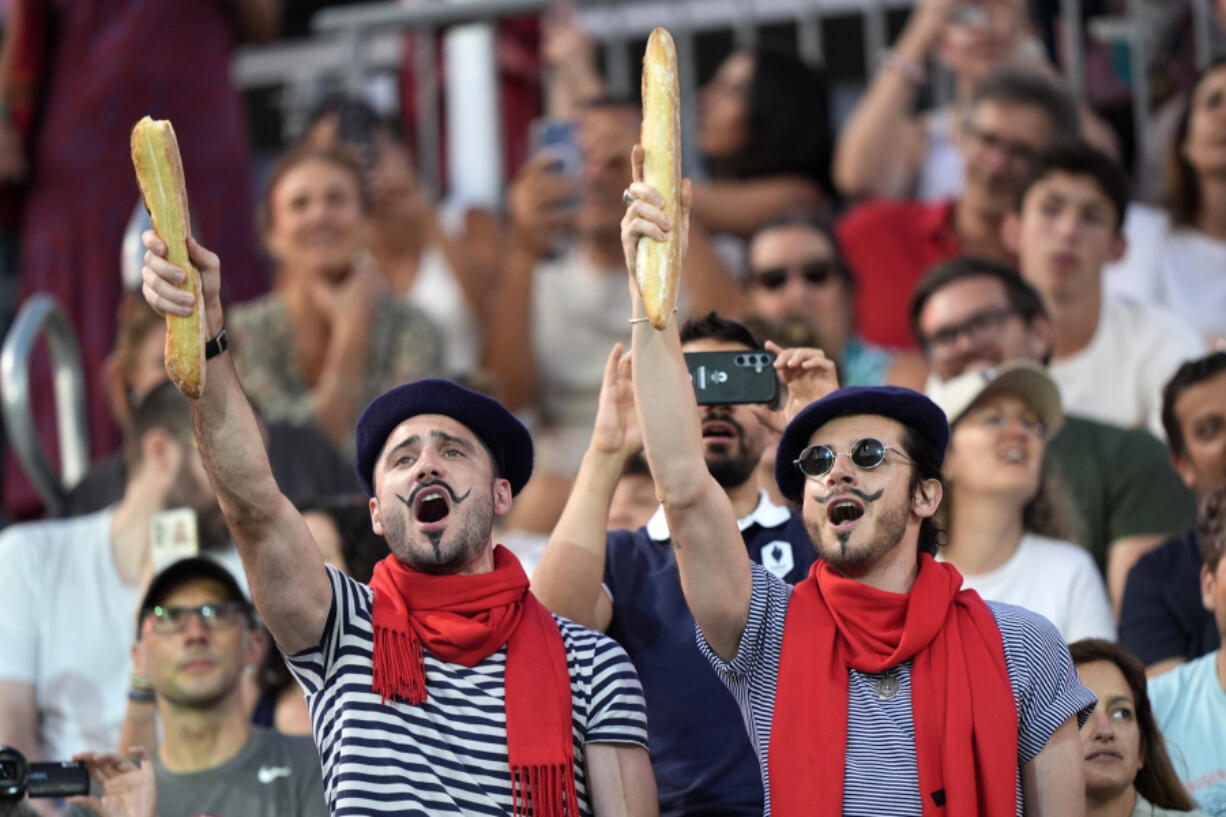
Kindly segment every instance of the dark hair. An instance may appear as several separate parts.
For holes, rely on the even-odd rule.
[[[132,393],[129,383],[132,372],[137,366],[140,347],[153,331],[162,329],[165,325],[165,320],[152,309],[140,294],[128,291],[121,298],[117,312],[118,317],[115,344],[106,364],[107,394],[112,413],[122,428],[130,422],[132,403],[140,397]]]
[[[1201,211],[1201,188],[1199,178],[1196,171],[1183,155],[1183,147],[1189,132],[1195,96],[1202,82],[1212,74],[1226,66],[1226,58],[1219,58],[1197,75],[1189,92],[1186,103],[1182,110],[1174,133],[1167,147],[1165,166],[1165,178],[1167,190],[1166,207],[1175,224],[1194,227]]]
[[[390,553],[386,540],[373,531],[367,497],[355,495],[344,495],[317,499],[300,505],[300,513],[318,512],[326,515],[336,527],[341,544],[341,552],[351,577],[363,583],[369,583],[376,564]]]
[[[911,475],[908,487],[908,495],[913,498],[923,481],[936,479],[944,489],[944,481],[941,469],[941,453],[913,428],[904,425],[904,431],[901,442],[903,449],[912,461]],[[922,519],[918,534],[918,544],[919,552],[935,556],[941,544],[942,530],[936,516]]]
[[[831,190],[830,169],[832,144],[825,76],[794,55],[776,50],[760,49],[753,52],[753,71],[748,91],[748,137],[745,146],[734,156],[718,162],[714,169],[717,176],[743,178],[782,174],[796,174],[818,181],[826,192]]]
[[[1226,551],[1226,488],[1220,488],[1211,492],[1200,501],[1197,516],[1197,531],[1199,551],[1204,564],[1211,572],[1216,570],[1224,551]]]
[[[750,248],[760,236],[775,230],[793,228],[804,228],[820,235],[826,240],[832,249],[833,258],[840,277],[851,290],[855,291],[855,281],[849,266],[847,265],[836,233],[828,220],[809,210],[791,210],[774,217],[755,228],[750,235],[746,246]]]
[[[1049,144],[1074,140],[1078,137],[1080,126],[1079,116],[1073,97],[1064,89],[1051,80],[1031,70],[1009,66],[990,73],[974,88],[969,103],[964,110],[964,119],[969,121],[980,104],[987,102],[1039,108],[1046,114],[1052,126],[1052,134]]]
[[[1170,449],[1175,456],[1182,456],[1186,454],[1186,443],[1179,418],[1176,413],[1175,407],[1178,400],[1186,390],[1226,370],[1226,351],[1215,351],[1203,357],[1183,363],[1164,387],[1161,415],[1162,422]]]
[[[1054,173],[1091,178],[1115,208],[1115,226],[1117,233],[1122,226],[1130,196],[1129,184],[1123,169],[1112,159],[1104,153],[1084,142],[1079,141],[1055,145],[1044,152],[1025,177],[1017,192],[1015,207],[1020,213],[1026,195],[1033,186]]]
[[[161,429],[184,445],[194,437],[189,400],[171,383],[167,381],[160,384],[143,397],[133,408],[124,443],[124,455],[128,476],[133,475],[143,462],[142,441],[149,432],[155,429]]]
[[[623,466],[620,476],[621,478],[630,477],[643,476],[651,478],[652,476],[649,466],[642,452],[638,452],[627,458]]]
[[[1140,735],[1140,750],[1143,763],[1133,782],[1138,793],[1156,806],[1179,811],[1190,811],[1196,807],[1174,770],[1166,749],[1165,741],[1154,717],[1147,691],[1147,681],[1144,667],[1139,660],[1121,645],[1107,640],[1090,638],[1077,641],[1069,645],[1069,651],[1075,666],[1100,661],[1110,662],[1118,668],[1129,687],[1133,698]]]
[[[763,342],[746,325],[738,321],[721,316],[714,310],[704,316],[688,318],[680,329],[680,342],[684,344],[699,340],[710,339],[740,344],[750,349],[763,349]]]
[[[1037,318],[1046,318],[1047,314],[1040,295],[1013,267],[991,259],[968,255],[953,258],[939,263],[929,268],[914,288],[910,306],[910,322],[913,335],[922,348],[926,348],[926,340],[920,328],[920,318],[926,304],[938,291],[956,282],[973,278],[986,277],[999,281],[1004,289],[1009,306],[1028,324]]]
[[[260,211],[261,226],[265,231],[272,226],[272,197],[279,184],[288,173],[302,164],[314,161],[330,164],[342,170],[352,178],[358,190],[360,203],[364,212],[369,212],[371,205],[370,191],[367,184],[366,173],[360,161],[351,149],[339,148],[330,148],[324,149],[307,146],[300,146],[291,149],[278,158],[268,176]]]

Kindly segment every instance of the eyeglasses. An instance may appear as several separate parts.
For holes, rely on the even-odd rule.
[[[925,344],[935,353],[950,351],[956,344],[960,336],[965,335],[974,342],[982,341],[999,330],[1007,319],[1018,313],[1010,307],[999,307],[984,310],[973,315],[962,323],[942,328],[929,335],[925,340]]]
[[[826,259],[813,259],[799,264],[766,268],[751,273],[751,282],[771,292],[784,286],[793,270],[798,272],[802,279],[809,284],[815,286],[823,285],[832,278],[842,276],[842,268],[837,262]]]
[[[206,604],[196,607],[167,607],[156,604],[149,613],[153,617],[152,630],[159,634],[176,634],[185,630],[190,619],[194,616],[199,616],[205,628],[210,631],[228,629],[238,625],[247,615],[247,606],[237,600],[211,604]]]
[[[848,452],[838,452],[825,445],[812,445],[805,448],[793,462],[802,473],[811,477],[822,477],[833,469],[839,455],[845,454],[856,467],[862,470],[870,470],[882,464],[888,451],[893,451],[908,461],[914,464],[913,460],[901,450],[870,436],[853,441]]]
[[[1002,151],[1011,162],[1029,167],[1037,161],[1040,151],[1034,147],[1024,143],[1009,140],[990,131],[981,129],[969,122],[963,122],[963,130],[977,140],[983,148]]]
[[[986,409],[978,411],[972,411],[967,414],[967,419],[982,427],[996,431],[1006,429],[1012,420],[1016,420],[1023,430],[1033,434],[1040,438],[1044,438],[1047,429],[1045,424],[1032,414],[1024,413],[1013,415],[997,409]]]

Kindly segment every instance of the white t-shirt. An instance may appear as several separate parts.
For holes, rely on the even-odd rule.
[[[443,253],[437,247],[428,247],[422,253],[415,278],[411,287],[403,296],[407,301],[427,314],[438,328],[443,337],[443,364],[445,373],[449,376],[465,375],[474,371],[479,363],[481,332],[469,308],[464,292],[449,266]]]
[[[1191,228],[1173,226],[1167,212],[1149,206],[1133,204],[1129,207],[1124,229],[1129,247],[1124,258],[1104,270],[1104,283],[1109,291],[1143,303],[1151,303],[1165,308],[1207,340],[1226,337],[1226,242]]]
[[[964,576],[963,587],[974,589],[984,600],[1013,604],[1040,614],[1054,624],[1068,643],[1084,638],[1100,638],[1115,641],[1116,629],[1103,581],[1090,554],[1076,545],[1026,532],[1022,538],[1016,551],[1002,566],[986,574]]]
[[[1065,411],[1127,428],[1146,427],[1160,439],[1165,439],[1161,421],[1162,390],[1181,363],[1205,354],[1207,347],[1202,337],[1171,313],[1147,304],[1103,294],[1098,327],[1089,344],[1075,355],[1051,361],[1048,371],[1059,387]]]
[[[124,583],[117,573],[112,552],[110,530],[113,508],[80,517],[15,525],[0,532],[0,674],[0,680],[33,683],[40,717],[40,744],[46,759],[66,760],[79,751],[113,751],[117,746],[131,667],[129,649],[135,634],[135,619],[140,587]]]

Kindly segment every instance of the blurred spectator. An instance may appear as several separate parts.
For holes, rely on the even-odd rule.
[[[254,231],[248,140],[241,102],[231,79],[233,49],[238,40],[268,41],[278,32],[282,0],[184,0],[170,4],[157,0],[20,0],[11,4],[0,62],[6,69],[0,90],[5,115],[0,126],[0,180],[26,179],[21,236],[20,298],[36,292],[51,292],[65,309],[80,339],[86,381],[93,455],[111,453],[121,437],[109,418],[102,381],[103,359],[114,338],[113,318],[122,291],[117,251],[132,204],[140,198],[130,160],[129,131],[144,114],[173,121],[182,155],[193,219],[202,234],[228,258],[227,296],[240,301],[266,291],[267,280]],[[44,440],[54,438],[50,377],[39,374],[33,385],[35,412]],[[4,500],[9,507],[28,502],[9,478]]]
[[[977,87],[966,109],[962,129],[967,137],[958,143],[967,168],[966,185],[960,198],[936,203],[882,200],[865,203],[848,213],[837,226],[841,248],[858,282],[856,327],[867,340],[888,346],[906,347],[914,343],[906,328],[907,296],[924,271],[935,263],[963,253],[1003,260],[1010,258],[1001,237],[1001,224],[1012,208],[1019,186],[1039,154],[1049,145],[1076,135],[1076,115],[1071,98],[1048,80],[1027,72],[1005,69],[989,75]]]
[[[1138,557],[1192,522],[1196,511],[1192,496],[1180,481],[1162,444],[1146,431],[1124,429],[1068,413],[1048,441],[1044,455],[1058,468],[1077,542],[1089,550],[1106,578],[1113,609],[1118,609],[1129,570]],[[1038,293],[1010,267],[975,257],[961,257],[933,267],[916,287],[911,310],[913,332],[934,370],[928,391],[935,391],[941,382],[973,370],[1022,359],[1046,364],[1051,355],[1051,326]]]
[[[1126,428],[1146,427],[1161,439],[1161,396],[1163,385],[1183,361],[1204,354],[1204,341],[1173,315],[1149,303],[1137,303],[1103,294],[1103,265],[1120,257],[1126,247],[1120,231],[1128,201],[1128,185],[1121,169],[1109,157],[1082,143],[1054,148],[1037,162],[1016,197],[1016,213],[1006,220],[1003,231],[1009,247],[1017,253],[1022,276],[1039,291],[1050,319],[1052,347],[1051,375],[1060,386],[1063,402],[1072,411]]]
[[[1120,619],[1120,640],[1139,656],[1152,676],[1217,649],[1220,645],[1217,623],[1200,601],[1202,554],[1197,529],[1193,526],[1141,558],[1128,576]],[[1173,462],[1183,480],[1201,500],[1226,487],[1226,352],[1217,352],[1183,365],[1165,388],[1162,415]]]
[[[1176,769],[1185,786],[1203,811],[1215,817],[1226,815],[1226,741],[1222,741],[1223,725],[1226,721],[1226,654],[1220,648],[1149,680],[1149,690],[1156,719],[1171,748]],[[1226,559],[1222,558],[1226,548],[1226,489],[1218,489],[1204,498],[1199,508],[1197,530],[1203,564],[1200,575],[1202,601],[1206,609],[1213,613],[1220,640],[1226,635]]]
[[[662,815],[762,814],[762,786],[756,760],[733,701],[699,653],[694,640],[694,620],[685,603],[663,506],[642,528],[606,531],[614,488],[626,464],[642,447],[630,379],[629,360],[617,345],[607,361],[595,428],[571,495],[533,576],[533,592],[554,612],[611,635],[627,650],[642,679],[648,710],[648,727]],[[773,504],[758,484],[756,467],[770,431],[762,416],[764,405],[700,405],[703,452],[708,471],[727,496],[750,558],[790,584],[804,579],[816,557],[801,520],[786,507]],[[762,349],[762,344],[742,324],[714,315],[687,322],[680,332],[684,352]],[[805,403],[821,394],[789,395],[789,400]],[[793,352],[820,358],[817,350],[786,350],[780,357]],[[833,366],[827,361],[829,384],[834,387]]]
[[[312,740],[251,726],[243,700],[241,677],[257,665],[266,645],[256,625],[254,610],[229,572],[209,559],[193,558],[173,563],[154,578],[139,607],[137,639],[132,652],[144,654],[137,662],[147,667],[152,688],[150,693],[155,698],[162,735],[152,760],[156,774],[157,817],[192,817],[201,813],[226,817],[242,815],[328,815],[319,760]]]
[[[402,301],[387,297],[387,285],[369,252],[370,208],[363,170],[346,152],[299,149],[285,155],[271,173],[266,196],[266,244],[278,267],[277,285],[271,294],[231,309],[229,326],[236,369],[251,400],[267,420],[317,424],[346,455],[353,453],[352,429],[357,413],[385,388],[440,372],[443,349],[436,327],[424,313]]]
[[[165,319],[155,313],[138,294],[130,293],[121,300],[116,345],[106,361],[106,381],[112,413],[122,429],[128,427],[133,409],[153,388],[167,381],[164,361]],[[265,439],[272,468],[283,491],[293,500],[358,490],[358,483],[329,440],[315,427],[275,422],[264,423]],[[74,516],[99,510],[120,500],[124,490],[126,461],[121,451],[93,464],[83,478],[70,490],[66,503],[66,515]]]
[[[959,121],[958,112],[970,100],[975,86],[991,72],[1006,65],[1058,80],[1058,75],[1034,40],[1028,4],[1023,0],[923,0],[916,5],[898,39],[882,59],[882,65],[840,134],[834,158],[835,181],[846,196],[903,197],[937,201],[959,196],[963,192],[964,170],[959,141],[969,137]],[[914,106],[920,91],[928,84],[928,59],[931,55],[953,72],[954,98],[952,105],[915,115]],[[1086,137],[1105,150],[1117,150],[1115,135],[1088,107],[1081,105],[1081,128]]]
[[[1015,604],[1041,614],[1055,625],[1067,642],[1086,637],[1115,638],[1115,627],[1103,581],[1087,551],[1067,542],[1067,526],[1044,469],[1043,445],[1062,420],[1059,390],[1041,365],[1027,361],[1011,361],[998,368],[963,374],[943,384],[934,397],[951,422],[951,436],[943,469],[947,489],[940,508],[947,539],[937,558],[952,563],[963,577],[963,586],[975,590],[986,600]]]
[[[370,196],[370,249],[391,290],[430,316],[443,335],[444,370],[451,376],[467,376],[479,363],[484,290],[491,282],[480,279],[472,259],[472,248],[463,236],[454,241],[442,225],[428,194],[414,168],[409,148],[368,104],[334,95],[312,113],[300,143],[312,149],[331,150],[339,147],[353,150],[365,170]]]
[[[926,374],[926,367],[915,353],[894,353],[864,341],[855,333],[854,318],[855,281],[843,260],[833,231],[815,216],[794,211],[772,220],[753,233],[748,246],[747,305],[751,314],[774,322],[793,317],[811,321],[817,334],[817,346],[838,365],[840,383],[844,385],[879,385],[885,382],[920,387]]]
[[[606,98],[588,103],[578,116],[576,134],[582,157],[581,179],[572,179],[560,172],[554,154],[541,153],[526,162],[509,190],[510,240],[499,285],[492,297],[484,360],[494,380],[494,393],[505,406],[530,418],[538,448],[535,476],[517,503],[510,526],[548,532],[558,517],[590,434],[605,356],[614,343],[630,339],[625,317],[629,302],[620,238],[620,223],[625,207],[621,197],[631,176],[630,153],[639,136],[640,116],[638,107]],[[714,256],[695,241],[685,262],[681,295],[694,312],[740,306],[740,288]]]
[[[1124,230],[1129,246],[1122,260],[1105,270],[1108,290],[1167,308],[1211,342],[1226,338],[1226,239],[1226,61],[1219,61],[1200,75],[1181,114],[1166,156],[1168,199],[1165,211],[1137,204],[1130,206]]]
[[[625,529],[636,530],[646,525],[658,508],[654,485],[647,463],[640,452],[627,458],[618,479],[611,499],[606,527],[609,531]]]
[[[0,534],[0,641],[0,742],[15,746],[32,760],[66,758],[75,752],[109,750],[118,747],[130,666],[126,639],[144,580],[152,570],[151,530],[155,515],[164,509],[186,507],[196,512],[198,551],[216,555],[241,574],[229,545],[229,535],[194,441],[188,401],[169,382],[155,389],[134,409],[125,446],[128,478],[119,504],[84,517],[13,525]]]
[[[1095,694],[1097,703],[1089,719],[1081,728],[1086,786],[1086,817],[1165,817],[1176,814],[1190,814],[1194,817],[1208,817],[1198,811],[1172,766],[1163,735],[1156,724],[1148,695],[1144,670],[1139,661],[1119,645],[1103,639],[1082,639],[1070,645],[1070,652],[1083,684]]]

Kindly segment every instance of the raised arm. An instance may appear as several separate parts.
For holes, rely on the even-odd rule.
[[[629,358],[620,343],[615,345],[607,360],[592,437],[564,508],[532,577],[532,591],[552,612],[602,632],[608,628],[613,612],[612,603],[601,587],[604,575],[607,521],[614,492],[625,464],[642,446],[633,399]]]
[[[634,148],[634,182],[629,189],[635,198],[622,221],[622,242],[631,283],[634,317],[632,347],[632,383],[647,459],[667,517],[686,601],[710,646],[722,659],[734,658],[748,616],[752,585],[749,561],[729,499],[707,469],[702,453],[699,411],[683,357],[675,316],[661,332],[644,320],[645,310],[633,279],[636,248],[639,240],[663,240],[666,229],[688,229],[689,183],[685,183],[681,225],[672,226],[662,212],[660,194],[642,182],[642,150]]]
[[[272,473],[254,412],[240,386],[228,352],[208,360],[203,396],[192,401],[192,416],[198,446],[221,508],[241,554],[256,608],[282,649],[290,654],[319,643],[331,601],[331,591],[320,552],[300,514],[280,491]],[[148,251],[142,272],[143,293],[151,306],[161,314],[189,315],[195,296],[176,287],[186,274],[165,259],[166,245],[150,230],[141,237]],[[217,256],[188,238],[189,256],[202,273],[205,326],[209,337],[215,336],[224,324],[219,295],[220,263]]]

